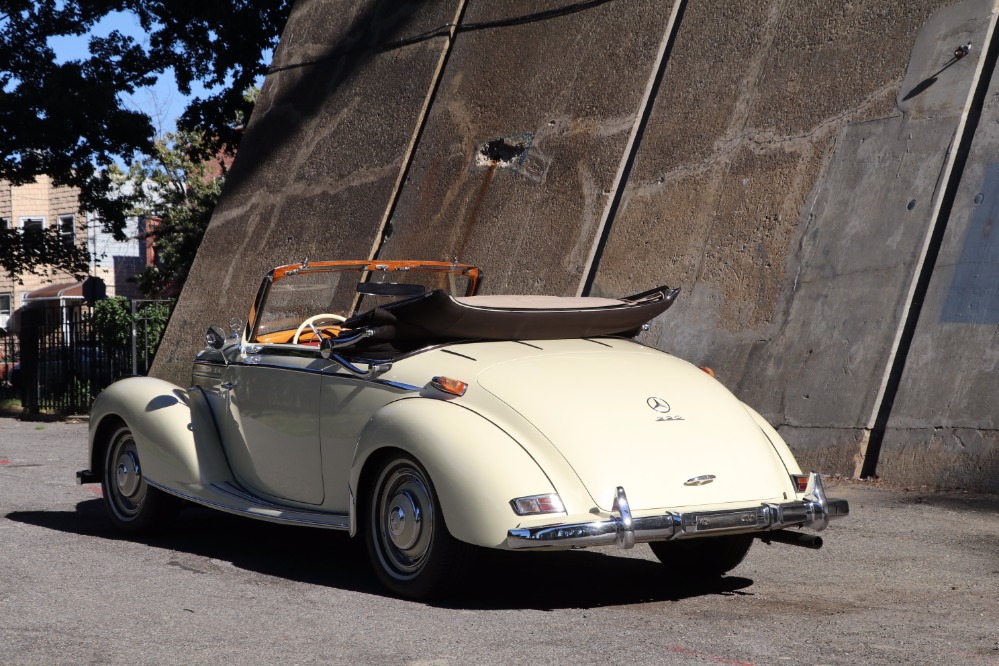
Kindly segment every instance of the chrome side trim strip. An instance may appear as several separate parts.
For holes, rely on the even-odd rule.
[[[162,491],[200,505],[234,514],[277,523],[299,525],[338,530],[348,530],[350,526],[348,516],[340,514],[313,512],[271,504],[247,494],[230,484],[211,484],[210,488],[221,494],[226,494],[246,502],[250,506],[242,507],[225,504],[187,494],[145,478],[148,484]]]
[[[322,370],[283,365],[275,363],[260,362],[256,360],[252,362],[241,362],[233,363],[234,366],[251,366],[257,368],[266,368],[286,370],[294,372],[300,372],[308,374],[317,374],[326,377],[332,377],[349,379],[382,385],[408,391],[419,391],[423,388],[401,382],[377,378],[367,378],[348,373],[330,372]]]
[[[567,524],[515,529],[509,530],[506,542],[507,548],[516,549],[547,547],[584,547],[614,544],[623,549],[632,548],[635,543],[731,533],[767,532],[790,527],[809,527],[818,531],[825,529],[830,519],[843,517],[849,514],[848,500],[826,498],[819,474],[812,472],[809,477],[808,491],[803,501],[759,505],[754,507],[706,512],[669,513],[653,516],[632,518],[624,489],[619,487],[614,509],[620,515],[611,515],[608,519],[578,524]]]
[[[397,382],[390,380],[375,379],[373,380],[368,380],[370,382],[403,390],[410,391],[418,391],[422,390],[421,387],[410,385],[405,383]],[[340,377],[345,375],[336,374],[336,376]]]

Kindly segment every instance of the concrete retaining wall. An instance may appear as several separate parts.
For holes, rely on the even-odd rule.
[[[982,81],[980,117],[975,107],[969,120],[967,155],[957,155],[966,161],[957,175],[951,211],[941,223],[946,225],[910,347],[905,355],[898,392],[889,416],[878,468],[881,475],[927,485],[974,487],[999,492],[999,402],[996,391],[997,363],[999,359],[999,224],[999,100],[999,75],[993,72],[990,80]],[[993,45],[993,60],[999,47]]]
[[[182,385],[189,381],[189,364],[207,325],[243,317],[262,274],[272,266],[308,258],[454,258],[480,265],[486,273],[484,292],[621,295],[663,284],[683,287],[681,298],[643,340],[715,369],[721,380],[778,426],[805,466],[848,475],[874,471],[901,481],[996,489],[999,467],[995,403],[990,392],[999,309],[995,244],[991,235],[999,161],[991,159],[997,105],[988,102],[964,160],[957,155],[974,102],[995,12],[993,0],[889,0],[843,3],[772,0],[545,0],[445,0],[407,3],[316,0],[296,4],[224,193],[152,372]],[[955,47],[971,43],[967,56],[954,58]]]
[[[273,266],[313,258],[366,258],[373,252],[431,97],[451,36],[445,27],[453,23],[460,4],[458,0],[398,3],[357,0],[342,2],[315,0],[296,3],[281,41],[223,193],[158,352],[152,373],[184,386],[190,382],[190,364],[210,321],[227,327],[231,319],[244,321],[263,275]]]

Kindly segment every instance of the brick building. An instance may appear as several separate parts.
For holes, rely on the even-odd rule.
[[[0,180],[0,228],[41,229],[57,228],[67,241],[86,245],[92,256],[90,274],[102,278],[106,283],[108,296],[120,295],[138,297],[134,276],[144,268],[146,259],[145,241],[140,240],[142,220],[131,218],[126,229],[127,241],[117,241],[102,229],[99,219],[79,209],[78,189],[54,185],[48,176],[40,176],[35,183],[17,186]],[[41,275],[28,274],[12,277],[0,272],[0,329],[6,329],[13,311],[26,304],[29,298],[79,298],[79,289],[74,287],[78,282],[75,277],[62,271],[45,270]]]
[[[48,176],[41,176],[33,184],[14,186],[5,181],[0,182],[0,224],[3,228],[26,229],[39,229],[58,228],[67,242],[86,243],[86,234],[84,228],[85,215],[79,209],[77,188],[54,186]],[[24,303],[25,297],[31,292],[54,283],[68,283],[76,281],[72,275],[55,271],[42,275],[25,274],[14,278],[0,273],[0,328],[6,328],[11,314]]]

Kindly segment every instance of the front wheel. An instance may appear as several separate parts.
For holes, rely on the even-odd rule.
[[[687,540],[650,542],[649,545],[655,555],[663,564],[680,572],[703,578],[719,577],[738,566],[746,556],[753,542],[753,536],[745,534],[705,537]]]
[[[144,479],[135,440],[129,428],[123,424],[112,434],[106,452],[102,478],[102,487],[105,505],[109,516],[117,528],[130,533],[147,533],[171,520],[179,508],[179,500],[149,485]]]
[[[467,548],[448,533],[436,493],[428,475],[418,462],[403,454],[385,461],[367,495],[367,510],[365,536],[369,557],[382,584],[394,593],[407,598],[425,598],[445,593],[459,578],[466,560]]]

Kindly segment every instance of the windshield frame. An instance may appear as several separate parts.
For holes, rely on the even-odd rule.
[[[301,263],[285,265],[274,268],[265,275],[249,313],[243,335],[243,344],[274,344],[257,342],[258,332],[263,319],[268,297],[276,282],[301,274],[345,272],[366,273],[367,278],[374,274],[384,274],[396,272],[431,272],[464,277],[468,281],[464,296],[472,296],[476,294],[481,282],[482,274],[479,268],[471,265],[447,262],[394,260],[390,261],[375,260],[365,261],[333,261],[311,262],[306,260]],[[356,314],[360,294],[356,294],[348,316]]]

